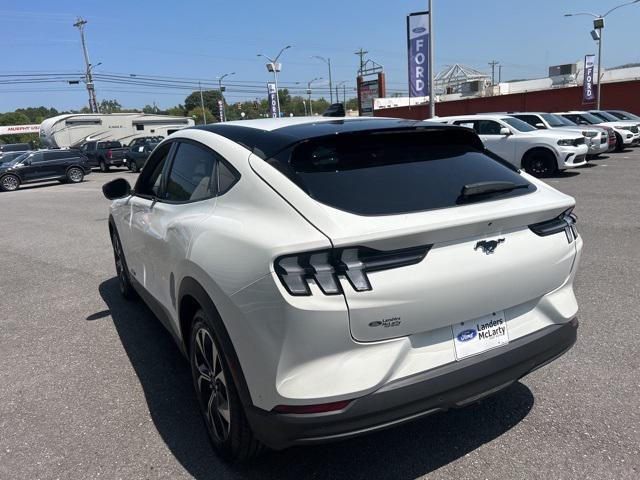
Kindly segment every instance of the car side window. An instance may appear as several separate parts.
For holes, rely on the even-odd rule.
[[[215,169],[217,161],[216,155],[205,147],[189,142],[179,142],[171,166],[167,179],[165,190],[163,194],[164,199],[173,202],[189,202],[207,199],[212,197],[216,194]]]
[[[517,115],[515,117],[527,123],[532,126],[537,128],[536,125],[540,123],[544,124],[543,123],[537,116],[531,115]]]
[[[217,189],[217,195],[222,195],[231,189],[232,186],[236,183],[239,178],[239,173],[230,165],[225,161],[219,158],[217,165],[218,166],[217,171],[218,182]]]
[[[498,122],[490,120],[478,120],[476,124],[476,132],[480,135],[500,135],[501,126]]]
[[[37,163],[41,162],[45,160],[43,153],[36,153],[29,158],[29,159],[31,162],[32,163]]]
[[[69,155],[64,152],[47,152],[45,153],[44,154],[44,161],[47,161],[58,160],[72,155]]]
[[[161,190],[162,182],[164,178],[162,174],[170,153],[173,143],[167,143],[159,148],[149,159],[136,184],[135,189],[136,194],[144,196],[159,197]]]
[[[472,129],[476,131],[477,134],[476,123],[476,121],[468,120],[457,120],[459,121],[454,121],[454,124],[460,126]]]

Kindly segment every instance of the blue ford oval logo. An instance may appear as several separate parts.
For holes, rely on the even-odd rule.
[[[463,342],[469,341],[476,337],[477,333],[475,329],[468,329],[459,333],[457,336],[458,341]]]
[[[424,27],[417,27],[412,30],[413,32],[418,34],[420,33],[424,33],[426,30],[426,28]]]

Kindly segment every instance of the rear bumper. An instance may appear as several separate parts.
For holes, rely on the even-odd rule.
[[[393,426],[440,411],[465,406],[506,387],[536,369],[560,356],[572,347],[576,340],[578,323],[576,318],[564,324],[550,326],[511,342],[507,345],[467,359],[452,363],[390,383],[375,392],[352,401],[346,408],[337,412],[299,415],[273,413],[254,407],[247,409],[247,417],[257,437],[270,448],[281,449],[294,445],[320,443],[340,440]]]

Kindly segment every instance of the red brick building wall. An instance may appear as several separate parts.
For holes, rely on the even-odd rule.
[[[546,90],[468,99],[436,103],[436,115],[445,116],[504,111],[541,111],[550,112],[559,111],[593,109],[595,105],[582,105],[582,86]],[[602,84],[602,108],[626,110],[640,115],[640,80],[611,83]],[[374,111],[375,116],[391,117],[415,119],[424,119],[428,117],[428,105],[387,108]]]

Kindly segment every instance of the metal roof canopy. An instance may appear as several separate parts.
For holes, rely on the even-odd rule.
[[[462,86],[467,83],[478,80],[488,80],[490,76],[480,71],[464,65],[458,64],[447,66],[447,67],[436,75],[434,79],[434,89],[437,94],[452,93],[459,93]],[[450,86],[451,90],[448,91]]]

